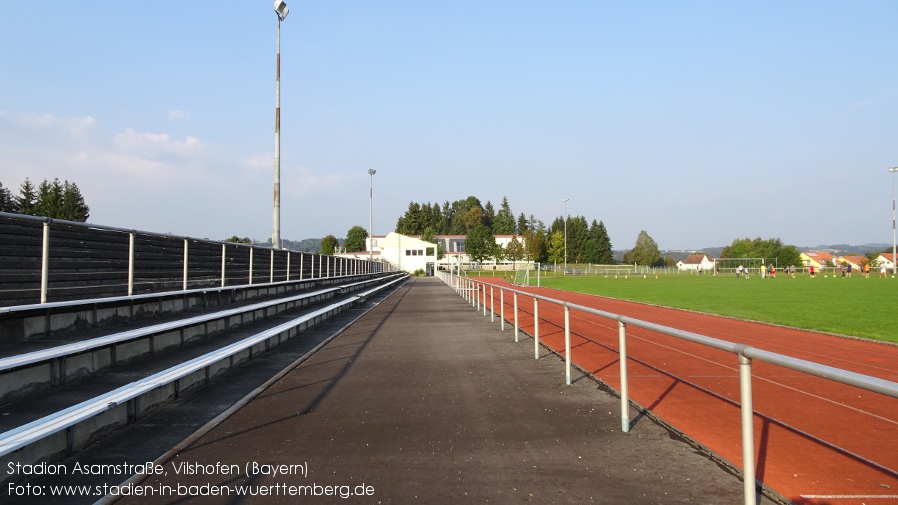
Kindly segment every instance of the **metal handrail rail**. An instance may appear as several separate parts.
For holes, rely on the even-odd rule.
[[[378,280],[365,280],[277,299],[267,300],[231,309],[227,309],[210,313],[125,331],[117,332],[104,336],[7,357],[0,359],[0,372],[9,370],[106,347],[141,338],[193,326],[215,320],[228,318],[235,315],[253,312],[271,307],[332,293],[362,285],[369,284]],[[403,279],[399,274],[377,279],[381,281],[394,277],[398,278],[386,284],[374,288],[361,294],[365,296]]]
[[[358,302],[357,298],[352,297],[316,310],[284,323],[188,361],[131,383],[58,412],[0,434],[0,457],[8,454],[44,438],[104,412],[120,404],[134,399],[148,392],[168,384],[230,357],[293,328],[343,306]],[[380,286],[375,290],[383,289],[405,278],[404,276]]]
[[[476,288],[477,284],[500,288],[500,298],[504,296],[504,290],[534,298],[535,336],[535,358],[539,358],[538,300],[563,306],[565,313],[565,349],[566,383],[571,385],[571,352],[569,310],[573,309],[617,321],[619,329],[621,392],[621,423],[624,433],[630,429],[628,383],[626,365],[626,326],[631,325],[738,355],[739,362],[744,496],[745,505],[756,505],[754,459],[754,427],[751,385],[751,363],[754,359],[888,396],[898,398],[898,383],[772,352],[746,345],[718,339],[572,303],[532,293],[445,272],[440,272],[443,281],[472,303],[478,311],[481,303],[479,295],[474,297],[473,292],[483,293],[482,302],[484,317],[486,313],[486,290]],[[515,333],[517,337],[517,313],[515,313]]]
[[[315,311],[260,333],[251,336],[227,346],[121,387],[58,412],[6,432],[0,434],[0,456],[10,453],[45,437],[83,421],[152,390],[172,382],[251,347],[269,338],[338,307],[356,301],[351,298]]]
[[[335,287],[292,296],[284,299],[268,300],[241,307],[224,310],[130,330],[121,331],[104,336],[16,355],[0,359],[0,372],[22,367],[58,358],[81,353],[145,337],[193,326],[211,321],[227,318],[240,314],[253,312],[269,307],[335,292],[340,289]]]
[[[50,225],[56,223],[83,228],[129,234],[128,255],[127,295],[133,296],[135,264],[135,235],[183,240],[184,244],[184,269],[182,281],[184,291],[188,290],[188,243],[192,241],[222,246],[221,258],[222,264],[220,280],[223,288],[226,284],[225,261],[226,257],[225,246],[249,247],[249,284],[252,284],[253,274],[253,251],[260,249],[270,251],[269,281],[274,282],[274,260],[277,250],[287,254],[287,276],[289,281],[291,252],[300,254],[299,280],[303,280],[303,255],[308,253],[286,249],[279,249],[251,244],[217,241],[170,234],[163,234],[132,229],[70,221],[52,218],[0,212],[0,218],[43,223],[43,239],[40,274],[40,304],[48,303],[49,279],[49,257]],[[326,275],[367,274],[383,271],[391,267],[380,262],[372,262],[365,259],[349,258],[342,258],[334,256],[322,256],[326,258],[333,258],[333,272],[331,272],[332,260],[318,261],[319,277],[323,274],[322,263],[326,263]],[[314,278],[315,264],[315,255],[311,259],[311,271]]]
[[[284,285],[325,280],[316,276],[299,280],[277,281],[269,283],[232,285],[224,287],[208,287],[174,291],[163,291],[152,293],[85,299],[18,305],[0,307],[0,314],[37,310],[43,310],[57,308],[71,308],[88,305],[95,305],[129,301],[136,301],[146,299],[191,295],[199,293],[210,293],[251,288],[255,289],[275,287]],[[337,280],[343,278],[359,277],[359,274],[347,274],[328,278],[328,280]],[[340,285],[341,289],[345,286]]]

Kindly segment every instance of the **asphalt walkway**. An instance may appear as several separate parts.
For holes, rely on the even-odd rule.
[[[528,337],[515,344],[509,325],[504,333],[436,278],[414,278],[318,351],[238,409],[157,464],[162,473],[131,481],[123,491],[156,495],[118,499],[117,504],[234,503],[285,503],[444,504],[483,503],[722,504],[743,502],[741,480],[651,419],[641,418],[628,434],[620,432],[619,401],[587,378],[565,386],[563,362],[547,351],[541,359],[533,360],[533,342]]]

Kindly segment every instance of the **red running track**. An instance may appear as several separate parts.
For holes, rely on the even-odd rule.
[[[863,390],[754,360],[752,366],[756,478],[796,504],[869,505],[898,504],[898,399]],[[639,328],[627,327],[629,397],[738,468],[742,468],[738,359],[735,355]],[[892,381],[898,383],[898,346],[692,312],[544,288],[513,288],[589,307]],[[571,310],[571,361],[619,391],[618,330],[616,321]],[[564,355],[563,307],[540,301],[540,342]],[[533,335],[533,298],[518,295],[519,327]],[[505,320],[513,321],[513,296],[505,293]],[[491,303],[487,286],[487,304],[494,303],[497,317],[501,314],[499,289],[494,288]],[[507,279],[479,278],[475,280],[512,288]]]

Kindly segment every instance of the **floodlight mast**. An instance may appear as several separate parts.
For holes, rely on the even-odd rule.
[[[893,193],[893,254],[892,261],[893,265],[892,272],[894,277],[898,271],[898,257],[896,257],[896,204],[895,181],[895,173],[898,172],[898,167],[892,167],[888,169],[893,175],[893,183],[892,185]]]
[[[373,176],[377,171],[373,169],[369,169],[368,173],[370,177],[369,196],[369,237],[368,241],[369,243],[368,247],[369,251],[369,269],[371,269],[373,265],[373,194]]]
[[[275,0],[274,5],[274,10],[278,16],[277,33],[276,83],[275,127],[274,181],[273,196],[274,201],[273,206],[273,225],[272,248],[277,249],[281,248],[280,227],[280,24],[286,17],[289,11],[286,3],[282,0]]]
[[[567,275],[567,220],[568,222],[567,215],[567,203],[569,200],[569,198],[563,198],[562,202],[564,203],[565,212],[564,229],[564,260],[563,275]]]

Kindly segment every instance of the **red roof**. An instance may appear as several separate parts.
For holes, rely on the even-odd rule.
[[[683,264],[701,264],[707,256],[703,254],[696,254],[694,255],[689,255],[683,262]]]
[[[809,257],[819,261],[828,261],[833,259],[835,257],[831,254],[826,252],[820,251],[806,251],[802,253]]]

